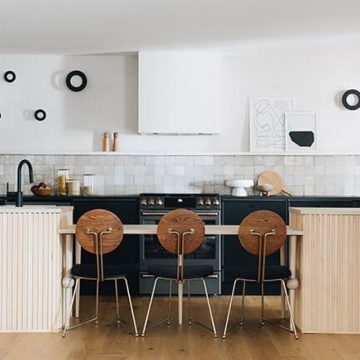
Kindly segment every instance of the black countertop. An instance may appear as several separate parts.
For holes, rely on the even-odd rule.
[[[55,195],[43,196],[27,195],[23,195],[24,202],[52,202],[65,203],[72,202],[75,200],[100,200],[121,199],[138,198],[138,195],[100,195],[82,196],[84,195],[78,196],[63,196]],[[10,203],[15,201],[14,197],[8,197],[4,194],[5,195],[0,195],[0,198],[6,200]]]
[[[345,200],[360,199],[360,196],[345,196],[333,195],[335,196],[327,195],[328,196],[321,195],[319,196],[315,195],[305,196],[307,195],[299,196],[293,196],[281,195],[269,196],[251,195],[243,197],[234,196],[230,195],[220,195],[222,199],[227,200],[290,200],[303,201],[315,199],[313,200]],[[24,201],[61,201],[65,202],[82,199],[94,200],[109,199],[139,198],[139,194],[127,194],[125,195],[94,195],[86,196],[82,195],[78,196],[66,196],[52,195],[46,196],[24,195]],[[5,199],[7,198],[6,194],[1,194],[0,198]],[[11,202],[11,197],[7,199]]]

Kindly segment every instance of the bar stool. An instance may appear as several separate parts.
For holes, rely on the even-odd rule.
[[[115,289],[117,325],[121,323],[119,313],[118,288],[118,280],[124,281],[127,293],[133,324],[135,335],[138,336],[138,332],[131,298],[128,283],[126,277],[126,266],[122,265],[108,265],[104,263],[104,255],[116,249],[120,244],[123,238],[123,226],[119,218],[113,213],[107,210],[101,209],[96,209],[84,213],[79,219],[76,225],[76,239],[84,250],[96,255],[96,264],[77,264],[73,266],[70,272],[75,281],[75,286],[70,306],[63,331],[63,338],[66,334],[66,331],[92,322],[98,325],[99,295],[99,291],[100,283],[107,281],[114,281]],[[87,280],[96,281],[96,296],[95,317],[76,325],[70,326],[70,319],[75,297],[81,280]]]
[[[235,278],[233,285],[226,321],[223,334],[225,340],[228,327],[229,319],[237,282],[242,281],[243,285],[242,294],[242,304],[241,311],[240,326],[243,326],[245,288],[247,282],[253,282],[258,283],[261,287],[261,327],[267,322],[294,333],[295,339],[299,339],[297,333],[290,304],[286,286],[284,279],[288,279],[291,273],[288,267],[279,265],[271,266],[266,266],[266,256],[274,253],[283,246],[286,238],[286,226],[282,218],[277,214],[271,211],[263,210],[253,212],[244,218],[239,227],[238,237],[243,248],[251,254],[258,257],[258,262],[257,266],[243,267],[241,265],[229,271]],[[265,319],[264,314],[264,283],[269,282],[274,282],[280,280],[284,292],[289,313],[291,328],[288,328],[276,323]]]
[[[176,209],[164,215],[159,222],[157,229],[157,234],[159,241],[163,248],[176,256],[177,261],[176,265],[168,266],[149,266],[148,269],[149,274],[155,277],[150,300],[141,336],[144,336],[146,331],[149,317],[157,284],[159,280],[169,281],[170,286],[169,299],[169,310],[167,319],[151,326],[153,327],[166,321],[170,325],[170,311],[171,289],[172,281],[176,281],[178,285],[179,309],[179,320],[182,319],[182,304],[183,286],[184,282],[188,282],[188,286],[191,281],[197,280],[202,282],[207,302],[212,329],[198,322],[194,322],[206,328],[214,333],[215,338],[217,334],[210,303],[205,278],[214,274],[214,270],[212,266],[204,265],[186,265],[186,260],[184,263],[184,256],[193,252],[201,246],[204,240],[205,228],[204,224],[199,216],[195,213],[189,210],[183,209]],[[189,325],[193,324],[191,318],[189,318]],[[189,301],[190,299],[190,291],[189,293]]]

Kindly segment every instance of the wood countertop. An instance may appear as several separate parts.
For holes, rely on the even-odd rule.
[[[0,206],[0,213],[8,213],[13,214],[20,213],[24,214],[25,213],[60,213],[66,210],[73,210],[73,206],[66,206],[44,205],[25,205],[21,207],[17,207],[14,205],[3,205],[5,206]]]
[[[205,225],[205,235],[237,235],[238,233],[239,225]],[[124,234],[132,234],[136,235],[143,234],[157,234],[157,225],[139,224],[133,224],[129,225],[124,223]],[[59,230],[59,234],[75,234],[75,225],[70,225]],[[287,236],[295,235],[295,236],[304,234],[301,230],[297,230],[287,226]]]
[[[360,215],[360,208],[334,208],[320,207],[322,208],[315,207],[317,208],[309,207],[290,207],[289,211],[292,213],[300,214],[304,215],[309,214],[317,214],[332,215],[330,214],[337,215]]]

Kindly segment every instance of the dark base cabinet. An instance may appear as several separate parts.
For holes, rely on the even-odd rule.
[[[73,201],[74,209],[74,215],[73,217],[74,223],[87,211],[94,209],[105,209],[113,212],[120,218],[123,224],[138,224],[139,220],[138,197],[123,197],[125,198],[108,199],[104,198],[100,199],[81,199]],[[108,264],[128,264],[128,270],[127,277],[131,293],[136,296],[139,292],[139,274],[138,270],[139,258],[139,235],[125,235],[119,247],[111,253],[104,255],[104,262]],[[83,280],[81,283],[81,294],[91,295],[95,294],[96,282]],[[114,295],[114,281],[107,281],[101,284],[101,294],[110,295]],[[83,250],[81,259],[82,263],[96,264],[95,255],[89,253]],[[119,281],[119,292],[123,294],[125,293],[124,281]]]
[[[338,197],[292,197],[288,199],[288,207],[315,207],[338,208],[344,208],[359,207],[359,202],[356,198]]]
[[[222,224],[227,225],[237,225],[250,213],[257,210],[270,210],[279,214],[287,224],[287,197],[271,198],[262,198],[256,197],[252,198],[248,197],[244,198],[223,197],[222,202]],[[247,266],[257,265],[257,257],[250,254],[242,247],[237,236],[223,236],[223,249],[222,254],[223,258],[222,279],[222,294],[225,295],[231,294],[234,278],[228,274],[227,270],[238,265]],[[270,283],[265,285],[265,294],[280,294],[280,285],[275,283]],[[246,290],[246,295],[259,295],[261,292],[259,285],[255,284],[247,283]],[[279,264],[280,258],[279,252],[267,257],[267,264]],[[236,293],[241,294],[242,288],[242,284],[238,284]]]

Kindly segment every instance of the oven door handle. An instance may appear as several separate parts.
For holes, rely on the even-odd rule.
[[[207,278],[213,278],[218,279],[219,277],[219,275],[214,273],[215,274],[208,275]]]
[[[162,216],[168,213],[169,212],[142,212],[140,213],[144,216]],[[220,214],[217,212],[195,212],[197,215],[202,216],[217,216]]]
[[[157,276],[150,274],[146,273],[142,273],[141,276],[143,278],[154,278]]]
[[[143,278],[154,278],[157,276],[150,274],[146,273],[142,273],[141,276]],[[214,273],[215,274],[212,274],[205,277],[209,278],[213,278],[218,279],[219,277],[219,275]]]
[[[195,212],[197,215],[202,216],[217,216],[220,214],[217,212]]]
[[[166,212],[141,212],[141,215],[146,216],[153,216],[151,215],[158,216],[162,216],[166,214]]]

